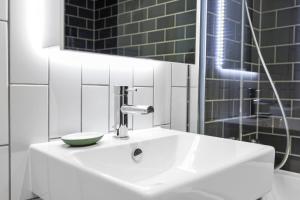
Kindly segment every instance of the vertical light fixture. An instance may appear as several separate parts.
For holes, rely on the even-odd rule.
[[[224,32],[225,14],[225,0],[218,0],[217,7],[217,12],[216,37],[216,65],[217,69],[222,69],[222,68],[224,61]]]

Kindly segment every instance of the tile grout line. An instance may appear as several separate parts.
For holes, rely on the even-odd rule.
[[[110,128],[111,118],[110,120],[111,116],[111,96],[110,98],[111,92],[111,64],[108,64],[109,68],[109,75],[108,80],[109,78],[108,82],[109,86],[108,84],[108,98],[107,96],[108,100],[108,127],[107,131],[108,133],[111,132],[111,126]]]
[[[51,63],[50,56],[48,56],[48,92],[47,90],[48,94],[48,100],[47,98],[48,102],[47,101],[48,105],[48,143],[50,140],[50,108],[51,110],[50,103],[50,88],[51,84],[49,83],[51,83],[50,79],[51,73],[50,66],[51,68]]]
[[[80,69],[80,101],[81,99],[80,106],[80,129],[82,133],[83,131],[83,67],[84,67],[82,63],[81,62]]]
[[[11,1],[8,1],[8,11],[7,30],[7,36],[8,44],[7,48],[8,54],[8,67],[7,65],[8,71],[8,86],[8,117],[8,144],[9,142],[8,151],[8,176],[9,174],[8,181],[8,194],[9,200],[13,199],[12,198],[12,177],[11,179],[12,173],[12,144],[11,125],[11,55],[10,51],[11,45],[10,37],[11,21],[10,23],[11,15],[11,9],[10,11],[11,5]]]
[[[8,196],[9,200],[13,199],[12,198],[12,193],[11,195],[12,189],[12,177],[11,179],[12,173],[12,158],[11,160],[12,154],[12,148],[11,143],[12,145],[11,126],[11,67],[11,60],[10,49],[11,45],[10,40],[10,32],[11,24],[10,22],[11,14],[10,10],[11,6],[11,1],[8,1],[8,8],[7,32],[7,53],[8,59],[7,73],[8,84],[7,82],[8,90],[8,117],[8,143]]]

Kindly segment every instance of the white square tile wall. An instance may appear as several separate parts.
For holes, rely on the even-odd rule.
[[[199,67],[198,67],[195,65],[189,65],[190,75],[190,86],[194,88],[198,88],[199,80]]]
[[[136,66],[134,68],[134,86],[152,86],[153,88],[153,77],[154,71],[153,62],[151,63],[147,62],[142,65]]]
[[[7,144],[8,144],[8,44],[7,27],[7,23],[5,22],[0,22],[0,145]]]
[[[171,64],[169,63],[161,63],[154,66],[154,110],[155,108],[154,117],[154,125],[157,126],[163,124],[170,124],[170,114],[171,104],[170,106],[171,98]]]
[[[9,198],[9,152],[8,147],[2,147],[0,146],[0,183],[0,199],[3,200],[8,200]]]
[[[110,85],[113,86],[128,86],[132,87],[133,85],[133,64],[130,62],[118,62],[116,61],[110,65]]]
[[[8,18],[8,0],[0,0],[0,20],[2,20],[6,21]]]
[[[187,99],[187,88],[181,87],[172,87],[172,95],[171,106],[172,104],[171,111],[171,129],[186,131],[186,127],[187,107],[186,103]]]
[[[32,0],[10,0],[10,31],[10,78],[11,83],[24,84],[48,84],[48,54],[43,47],[43,42],[44,38],[42,34],[43,29],[43,25],[41,22],[44,13],[43,12],[44,7],[42,3],[38,3]]]
[[[172,66],[172,86],[179,86],[186,87],[187,85],[187,65],[185,64],[177,63],[173,63]]]
[[[83,86],[82,91],[82,130],[85,131],[94,131],[107,133],[109,124],[108,125],[109,109],[109,86]]]
[[[85,62],[82,66],[82,84],[86,84],[103,85],[108,85],[109,83],[109,63],[104,62],[100,59],[93,59],[90,61]]]
[[[189,113],[190,115],[189,117],[190,121],[190,129],[189,131],[193,133],[197,133],[198,123],[198,88],[191,88],[190,91],[190,109]]]
[[[50,80],[49,85],[50,103],[49,107],[50,117],[49,126],[50,134],[49,132],[51,138],[55,138],[68,134],[81,131],[81,65],[75,62],[69,60],[65,61],[59,58],[50,58]]]
[[[134,105],[148,105],[153,106],[153,88],[151,87],[141,87],[136,90],[138,91],[134,93],[134,99],[133,101]],[[133,116],[133,129],[135,130],[140,129],[151,128],[153,125],[153,113],[146,115],[137,115]]]
[[[31,198],[28,166],[28,157],[27,153],[30,144],[48,141],[48,86],[34,86],[16,85],[12,85],[11,88],[10,104],[11,108],[11,157],[11,174],[12,200],[23,199]]]

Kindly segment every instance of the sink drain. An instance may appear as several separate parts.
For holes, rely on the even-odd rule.
[[[136,162],[140,162],[141,161],[143,157],[143,153],[142,149],[138,148],[135,148],[132,153],[132,159]]]

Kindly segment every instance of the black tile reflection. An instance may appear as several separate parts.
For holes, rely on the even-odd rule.
[[[273,116],[277,116],[281,117],[282,115],[280,108],[277,102],[277,100],[271,100],[261,99],[260,102],[260,107],[259,111],[263,113],[267,113]],[[285,113],[287,117],[290,117],[291,115],[291,109],[292,109],[291,105],[291,101],[289,100],[281,100],[282,102],[283,108]]]
[[[300,101],[295,100],[294,102],[293,100],[293,105],[292,114],[293,112],[292,116],[295,117],[300,118]]]
[[[261,17],[261,27],[262,29],[267,28],[272,28],[276,26],[276,13],[275,11],[273,12],[263,13]]]
[[[139,23],[140,30],[138,31],[143,32],[154,30],[155,30],[155,19],[153,19],[149,20],[143,21]]]
[[[186,36],[184,37],[189,38],[195,38],[196,36],[196,25],[189,25],[191,26],[187,26],[186,29]]]
[[[282,26],[295,25],[300,23],[300,17],[299,19],[300,13],[300,8],[298,7],[294,7],[292,8],[286,9],[278,11],[277,18],[277,26]]]
[[[268,46],[272,45],[272,46],[276,45],[285,44],[289,44],[293,43],[294,37],[293,38],[294,28],[292,27],[287,27],[285,28],[279,28],[271,30],[261,31],[261,45],[264,46]]]
[[[268,67],[269,72],[271,76],[274,81],[283,80],[292,80],[293,69],[293,65],[291,64],[269,64]],[[262,68],[261,67],[261,72],[260,74],[261,80],[266,81],[268,81],[268,79],[264,69]]]
[[[175,43],[175,52],[178,53],[193,52],[195,52],[195,40],[193,39],[190,40],[178,41]]]
[[[260,82],[260,97],[263,98],[273,98],[273,91],[271,86],[270,83],[266,82],[262,82],[261,84]]]
[[[65,31],[65,42],[66,48],[87,51],[92,51],[110,54],[149,58],[188,63],[195,64],[196,10],[197,1],[193,0],[128,0],[124,1],[112,0],[101,0],[97,1],[91,0],[66,0],[65,13],[65,20],[66,24]]]
[[[152,6],[156,4],[156,0],[140,0],[140,7],[142,8]]]
[[[213,103],[213,107],[214,111],[213,114],[213,118],[214,120],[225,119],[232,118],[233,116],[233,101],[216,101],[214,102]]]
[[[296,118],[288,118],[288,122],[290,133],[293,136],[300,136],[300,119]],[[285,135],[286,135],[286,130],[284,122],[282,118],[275,118],[274,121],[274,133]]]
[[[294,172],[299,173],[300,173],[300,158],[295,156],[289,156],[288,160],[287,161],[287,162],[282,169],[285,170]],[[276,154],[276,163],[279,163],[283,158],[283,154]]]
[[[292,138],[291,153],[295,155],[300,155],[300,138]]]
[[[146,56],[155,55],[155,44],[149,44],[151,45],[146,45],[140,46],[140,56]]]
[[[257,125],[256,127],[257,119],[254,117],[249,117],[247,118],[243,118],[242,123],[242,131],[243,135],[252,133],[256,133],[257,129],[256,130]]]
[[[194,24],[196,21],[196,17],[195,19],[196,13],[196,11],[190,11],[188,12],[176,15],[176,26],[179,26],[189,24]]]
[[[228,120],[224,121],[224,138],[233,138],[238,139],[239,137],[239,123],[238,119],[234,119],[232,120]]]
[[[240,82],[238,81],[224,81],[224,98],[227,99],[239,99],[240,97],[240,89],[239,91],[240,86]]]
[[[300,45],[290,45],[286,46],[278,46],[277,48],[276,61],[279,62],[299,62],[300,60]]]
[[[178,13],[185,11],[185,9],[186,1],[184,0],[176,0],[178,1],[174,1],[166,4],[166,13],[167,15],[171,14]]]
[[[247,135],[243,136],[243,141],[248,142],[252,142],[254,141],[252,140],[257,141],[257,139],[256,134],[250,134],[252,135]]]
[[[156,53],[157,55],[164,54],[170,54],[174,53],[174,42],[165,42],[167,43],[162,43],[156,44]]]
[[[294,2],[296,1],[292,0],[263,0],[262,3],[262,11],[266,11],[285,8],[289,7],[294,6]]]
[[[205,121],[209,121],[212,120],[212,102],[206,102],[205,105]]]
[[[281,98],[294,99],[299,99],[300,97],[300,83],[298,82],[280,82],[276,83],[276,86],[281,97]]]
[[[152,18],[159,17],[165,15],[165,5],[163,4],[164,5],[160,5],[153,7],[149,8],[148,11],[148,18]]]
[[[176,40],[183,39],[185,35],[183,34],[185,34],[185,30],[184,27],[180,27],[178,28],[167,29],[166,32],[166,40]]]
[[[133,12],[132,15],[132,21],[139,21],[147,18],[147,9],[141,9],[143,10],[138,10]],[[128,14],[130,14],[129,12]]]
[[[166,28],[173,27],[175,23],[175,17],[173,16],[169,16],[165,17],[162,17],[157,19],[157,29],[162,29]]]
[[[184,62],[185,61],[185,57],[184,54],[178,54],[174,55],[169,55],[165,56],[165,60],[167,61],[174,62]]]
[[[281,142],[286,140],[287,139],[283,136],[277,135],[261,134],[260,132],[259,136],[259,140],[261,144],[272,146],[274,147],[276,151],[283,152],[285,152],[285,142]]]
[[[263,56],[266,63],[275,63],[274,57],[275,53],[275,47],[262,47],[261,50]]]
[[[261,132],[268,133],[272,133],[273,131],[272,132],[273,128],[273,118],[269,117],[267,118],[259,118],[258,121],[258,131]]]
[[[148,35],[148,43],[154,43],[163,41],[165,37],[165,31],[161,30],[163,31],[159,31],[149,32]]]
[[[206,83],[206,99],[209,100],[223,99],[224,82],[219,80],[207,80]]]
[[[185,62],[186,63],[195,63],[195,55],[196,57],[195,53],[189,53],[185,54],[185,60],[184,58]]]
[[[215,136],[218,137],[222,137],[223,135],[223,122],[214,122],[212,123],[206,123],[205,126],[205,135]]]

